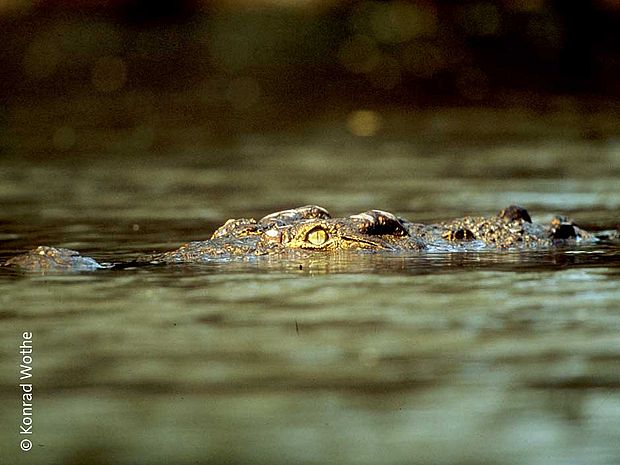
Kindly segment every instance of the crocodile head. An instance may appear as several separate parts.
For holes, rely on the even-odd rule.
[[[391,213],[375,210],[343,218],[332,218],[328,211],[314,204],[277,212],[266,216],[257,221],[253,219],[231,219],[215,231],[208,241],[196,241],[185,244],[176,250],[153,256],[149,261],[153,263],[164,262],[196,262],[216,257],[274,255],[308,251],[380,250],[399,251],[424,249],[420,240],[411,238],[403,223]]]
[[[260,241],[257,248],[258,254],[262,251],[269,253],[293,249],[304,250],[321,250],[328,251],[369,249],[370,250],[418,250],[423,248],[419,242],[410,238],[407,230],[398,218],[390,213],[378,210],[373,210],[343,218],[331,218],[328,212],[320,207],[306,206],[269,215],[258,222],[263,228]]]
[[[231,219],[214,232],[209,240],[188,242],[175,250],[141,257],[132,262],[100,265],[91,258],[81,256],[72,250],[49,247],[40,247],[8,260],[4,265],[14,266],[27,271],[84,270],[131,267],[137,264],[176,263],[197,263],[215,258],[246,257],[261,255],[277,255],[318,251],[334,252],[351,250],[400,251],[433,250],[448,251],[479,250],[483,248],[502,249],[544,247],[587,241],[594,242],[599,238],[616,240],[620,234],[616,230],[604,235],[596,235],[580,229],[567,218],[557,217],[547,226],[533,223],[527,211],[522,207],[510,206],[496,215],[484,217],[465,217],[430,225],[411,223],[385,211],[373,210],[342,218],[332,218],[328,211],[321,207],[310,205],[282,211],[268,215],[257,221],[253,219]]]

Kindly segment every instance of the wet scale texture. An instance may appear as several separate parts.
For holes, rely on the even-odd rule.
[[[336,252],[377,251],[401,252],[416,251],[472,251],[485,249],[540,248],[567,246],[583,243],[595,243],[601,239],[618,239],[618,230],[613,230],[595,235],[579,228],[566,218],[554,217],[549,226],[533,224],[528,212],[524,208],[512,205],[491,217],[466,217],[439,224],[424,225],[411,223],[388,212],[373,210],[343,218],[332,218],[326,209],[313,205],[271,213],[258,221],[251,219],[231,219],[214,232],[210,240],[190,242],[173,251],[145,256],[129,263],[134,266],[150,264],[181,263],[197,263],[224,258],[245,258],[268,255],[283,259],[309,256],[313,253],[328,256]],[[77,251],[40,245],[35,249],[6,261],[4,265],[32,272],[93,270],[103,267],[90,257],[81,257]],[[110,267],[127,266],[119,263],[105,266]]]

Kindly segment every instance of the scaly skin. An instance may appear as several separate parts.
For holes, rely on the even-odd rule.
[[[87,271],[102,268],[94,259],[87,257],[83,257],[76,251],[68,249],[44,246],[40,246],[22,255],[9,259],[4,265],[17,267],[25,271],[38,272],[42,272],[60,270]]]
[[[412,223],[381,210],[373,210],[343,218],[334,218],[322,207],[309,205],[268,215],[258,221],[251,219],[231,219],[215,231],[209,240],[190,242],[175,250],[144,257],[131,265],[166,263],[197,263],[212,259],[268,255],[292,257],[320,252],[357,251],[373,251],[406,252],[428,250],[453,251],[543,248],[579,242],[594,242],[598,240],[596,236],[577,227],[564,217],[555,217],[549,225],[533,224],[526,209],[512,205],[494,216],[484,217],[465,217],[436,224],[427,225]],[[48,247],[39,247],[24,254],[10,259],[4,264],[28,271],[68,270],[73,271],[92,270],[102,267],[94,260],[67,249]]]

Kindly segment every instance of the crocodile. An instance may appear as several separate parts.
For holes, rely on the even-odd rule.
[[[42,246],[10,259],[3,264],[26,271],[50,271],[59,270],[82,271],[103,268],[120,268],[140,265],[198,263],[212,260],[264,256],[299,257],[318,252],[329,253],[344,251],[375,251],[396,252],[498,250],[538,248],[547,248],[569,244],[597,242],[603,236],[583,230],[566,217],[556,216],[547,225],[534,223],[525,208],[512,205],[491,216],[469,216],[432,224],[414,223],[382,210],[372,210],[342,218],[333,218],[325,208],[313,204],[270,214],[258,220],[245,218],[228,220],[212,234],[211,239],[186,243],[175,250],[147,255],[131,261],[103,264],[70,249]]]

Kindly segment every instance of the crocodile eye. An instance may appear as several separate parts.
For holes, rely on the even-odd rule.
[[[328,234],[323,228],[317,227],[308,232],[306,236],[305,240],[311,244],[317,246],[323,245],[328,239]]]

